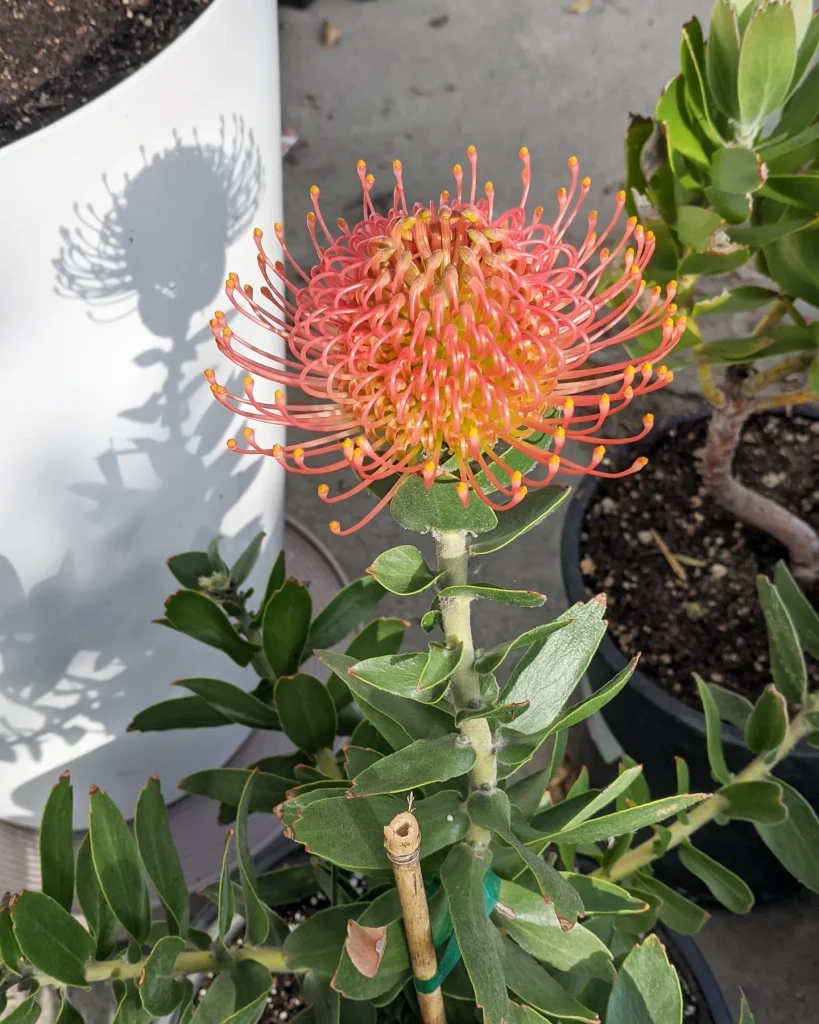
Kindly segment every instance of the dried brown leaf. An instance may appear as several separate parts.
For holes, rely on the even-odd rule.
[[[387,931],[386,926],[370,927],[360,925],[357,921],[350,919],[347,924],[347,937],[345,943],[346,950],[353,964],[362,975],[368,978],[373,978],[376,974],[385,950]]]

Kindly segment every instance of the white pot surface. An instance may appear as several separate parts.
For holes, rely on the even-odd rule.
[[[212,397],[201,371],[214,364],[222,381],[230,376],[207,328],[213,308],[224,306],[223,287],[228,269],[255,283],[257,274],[252,229],[281,220],[281,165],[276,5],[268,0],[217,0],[159,56],[106,94],[48,127],[0,151],[0,275],[3,315],[0,356],[3,373],[0,528],[0,820],[34,825],[56,776],[68,767],[78,790],[97,782],[130,814],[147,774],[158,773],[173,800],[176,780],[192,771],[226,762],[248,733],[240,728],[147,735],[123,734],[135,711],[179,692],[167,688],[176,677],[211,676],[251,686],[256,679],[218,652],[153,623],[176,584],[163,562],[172,553],[202,547],[218,533],[228,562],[260,528],[269,536],[254,582],[259,587],[283,538],[283,481],[273,459],[238,458],[223,443],[242,427]],[[86,800],[77,799],[76,828],[85,825]]]

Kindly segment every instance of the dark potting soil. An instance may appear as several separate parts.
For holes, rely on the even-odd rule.
[[[737,522],[709,499],[699,477],[706,429],[705,421],[671,430],[651,451],[647,468],[629,478],[603,482],[588,509],[581,537],[581,566],[588,595],[604,591],[608,598],[608,618],[613,636],[626,656],[642,650],[641,668],[674,695],[696,709],[700,707],[692,672],[755,700],[771,679],[764,619],[757,600],[755,578],[760,572],[771,577],[777,560],[786,558],[786,551],[768,535]],[[819,529],[819,422],[797,415],[791,417],[763,415],[747,423],[733,469],[740,481],[794,511],[814,527]],[[654,530],[683,566],[687,580],[678,579],[650,531]],[[811,685],[819,685],[819,664],[808,660]],[[805,590],[813,604],[819,603],[818,586]]]
[[[0,146],[13,142],[61,118],[111,88],[163,50],[210,4],[212,0],[0,0]]]

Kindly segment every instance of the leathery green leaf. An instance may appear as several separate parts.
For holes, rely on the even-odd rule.
[[[504,512],[499,521],[499,525],[489,532],[482,535],[470,544],[470,554],[475,555],[487,555],[500,550],[537,526],[560,507],[570,494],[570,488],[561,486],[531,490],[518,504]]]
[[[651,935],[630,952],[621,966],[609,1000],[606,1024],[682,1024],[683,1002],[679,979],[656,935]]]
[[[506,589],[490,583],[472,583],[474,584],[448,586],[439,591],[438,598],[442,600],[452,597],[467,597],[471,600],[487,600],[504,605],[524,607],[538,607],[545,603],[546,599],[545,595],[534,591],[526,590],[514,590]]]
[[[807,685],[807,672],[804,658],[796,629],[785,604],[774,585],[765,576],[758,576],[757,581],[758,594],[766,622],[773,680],[776,687],[788,701],[799,703],[803,700]]]
[[[43,893],[31,891],[22,891],[9,904],[15,939],[23,955],[37,969],[65,984],[77,987],[87,987],[83,964],[94,955],[94,942],[90,934],[55,900]]]
[[[732,780],[732,774],[729,770],[725,761],[722,742],[720,715],[712,694],[704,680],[695,673],[694,676],[705,716],[706,726],[706,744],[711,773],[715,781],[726,784]]]
[[[776,564],[775,575],[775,583],[776,589],[793,623],[802,647],[815,658],[819,659],[819,613],[810,604],[784,562],[780,561]]]
[[[189,918],[189,896],[181,861],[171,834],[166,806],[162,794],[158,777],[153,777],[142,790],[137,802],[134,821],[134,831],[140,855],[146,871],[162,903],[170,933],[186,937]]]
[[[754,903],[754,894],[742,879],[718,862],[686,841],[678,849],[679,859],[683,866],[703,882],[717,901],[734,913],[744,914],[750,911]]]
[[[305,657],[312,616],[312,600],[309,589],[295,579],[289,579],[267,600],[262,619],[262,640],[265,655],[275,678],[294,675]]]
[[[79,847],[76,860],[76,888],[77,898],[88,926],[96,942],[95,955],[97,959],[106,959],[113,952],[116,942],[117,922],[103,894],[92,859],[90,836],[86,834]]]
[[[238,633],[218,603],[205,594],[194,590],[181,590],[170,596],[165,603],[165,616],[174,628],[199,641],[221,650],[240,666],[247,666],[257,652],[257,647],[246,640]]]
[[[432,572],[420,551],[414,545],[401,545],[381,553],[367,570],[382,587],[394,594],[407,596],[419,593],[433,585],[442,574]],[[317,645],[322,647],[329,646],[324,644]]]
[[[583,822],[575,826],[569,826],[554,834],[549,838],[554,842],[578,845],[604,840],[663,821],[705,799],[709,794],[688,794],[664,798]]]
[[[128,726],[127,731],[145,732],[217,727],[230,724],[231,720],[199,697],[192,696],[175,698],[157,703],[138,712]]]
[[[737,83],[740,118],[746,130],[753,131],[759,128],[784,100],[787,95],[796,62],[796,30],[793,10],[791,4],[767,3],[754,11],[743,35],[739,58]]]
[[[139,989],[143,1007],[152,1017],[159,1017],[172,1013],[182,1000],[184,993],[184,984],[175,978],[174,969],[176,958],[185,948],[185,940],[178,936],[167,935],[159,939],[147,958],[143,972],[139,980]]]
[[[709,919],[710,914],[677,891],[661,882],[646,872],[642,871],[637,873],[636,884],[640,890],[655,896],[660,901],[659,914],[660,920],[668,927],[681,934],[694,936]]]
[[[540,963],[509,938],[496,932],[494,940],[500,956],[506,983],[510,991],[530,1005],[560,1020],[580,1021],[584,1024],[599,1024],[599,1017],[595,1012],[582,1004],[556,981]]]
[[[73,799],[69,772],[64,772],[51,791],[43,811],[40,828],[39,845],[42,891],[51,897],[66,910],[70,912],[73,903],[74,877],[73,831],[72,827]]]
[[[449,736],[432,740],[418,740],[398,751],[377,761],[354,778],[351,792],[356,796],[396,793],[459,777],[469,772],[475,761],[475,752],[473,746],[464,743],[461,735],[456,733]]]
[[[439,480],[429,490],[418,475],[412,475],[401,484],[390,503],[390,512],[397,523],[405,529],[421,533],[449,531],[465,531],[472,534],[488,533],[497,526],[498,520],[492,509],[472,494],[467,508],[463,506],[458,495],[456,482]]]
[[[270,925],[266,907],[261,901],[256,888],[255,873],[249,847],[247,832],[247,824],[252,792],[258,773],[253,771],[247,779],[238,807],[236,825],[236,837],[240,882],[245,906],[246,928],[246,941],[253,946],[263,943],[268,936]]]
[[[173,685],[186,688],[206,702],[228,720],[250,728],[279,729],[278,717],[273,709],[258,698],[235,685],[224,681],[207,678],[192,678],[177,680]]]
[[[783,805],[787,812],[786,820],[778,824],[770,824],[756,821],[755,826],[763,841],[787,870],[805,886],[815,892],[819,893],[819,861],[815,852],[819,849],[819,819],[810,804],[797,790],[778,779]]]
[[[252,773],[251,769],[232,768],[204,769],[190,775],[180,781],[179,788],[186,792],[210,797],[232,807],[237,807],[249,778]],[[252,812],[268,812],[283,800],[288,790],[293,787],[293,778],[285,778],[258,770],[248,811]]]
[[[745,743],[753,753],[760,753],[778,748],[785,738],[788,726],[788,713],[786,699],[775,686],[769,685],[761,694],[745,725]]]
[[[377,580],[365,577],[353,581],[341,589],[316,616],[311,625],[306,648],[310,651],[316,648],[329,648],[340,642],[361,625],[384,596],[385,590]]]
[[[787,819],[788,812],[784,804],[782,783],[778,780],[754,780],[736,782],[722,787],[717,793],[725,802],[722,812],[726,817],[769,825],[779,825]]]
[[[277,681],[275,691],[276,709],[284,732],[297,747],[312,755],[323,748],[331,748],[335,738],[337,726],[337,716],[334,702],[327,688],[316,678],[307,674],[301,673],[291,676],[281,676]]]
[[[284,950],[288,968],[297,971],[313,969],[329,976],[334,973],[339,961],[347,934],[349,921],[358,918],[366,908],[366,904],[349,904],[344,906],[334,906],[320,911],[309,918],[300,926],[289,933],[284,942]]]
[[[474,988],[476,1003],[483,1011],[484,1024],[505,1024],[508,1003],[502,965],[494,936],[494,927],[486,915],[483,889],[484,879],[492,861],[492,853],[487,849],[480,851],[459,843],[451,849],[441,869],[441,881],[448,900],[453,927],[467,972]]]
[[[90,809],[89,832],[94,868],[107,903],[128,934],[138,943],[144,943],[150,931],[151,917],[148,892],[136,843],[122,814],[109,796],[93,786],[90,793]]]
[[[569,624],[570,619],[560,619],[553,622],[544,624],[527,631],[513,640],[504,642],[486,650],[480,649],[476,651],[475,668],[479,673],[487,673],[494,672],[500,666],[511,651],[523,647],[528,647],[537,642],[546,638],[558,630]]]

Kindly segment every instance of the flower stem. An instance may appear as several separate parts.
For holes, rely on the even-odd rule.
[[[786,757],[801,739],[813,729],[806,717],[805,712],[800,712],[790,724],[784,740],[775,753],[775,758],[769,754],[760,754],[735,776],[734,782],[747,782],[768,778],[774,766]],[[716,793],[687,813],[687,822],[677,820],[669,829],[670,837],[666,850],[679,846],[692,834],[715,818],[717,814],[725,810],[727,806],[725,798]],[[617,882],[664,855],[655,851],[655,838],[650,838],[632,849],[607,869],[597,868],[592,875]]]
[[[178,955],[174,964],[174,974],[182,976],[191,974],[212,973],[233,969],[239,961],[253,960],[268,968],[271,972],[288,970],[282,947],[241,946],[230,948],[227,953],[210,951],[187,951]],[[139,979],[148,959],[144,958],[133,962],[120,960],[100,961],[91,961],[85,965],[85,978],[88,983],[108,981],[119,979]],[[60,987],[62,983],[41,972],[34,972],[33,976],[42,984]]]
[[[463,656],[451,679],[451,694],[456,710],[476,709],[482,704],[479,677],[476,671],[470,612],[471,600],[468,596],[443,597],[440,602],[444,635],[449,643],[463,643]],[[497,783],[497,760],[490,728],[485,717],[464,721],[459,728],[462,735],[468,739],[476,752],[476,760],[470,773],[470,789],[494,789]],[[439,569],[445,573],[444,586],[464,586],[467,582],[468,553],[465,531],[446,531],[436,536]],[[477,847],[487,847],[491,838],[488,829],[472,825],[466,839]]]

